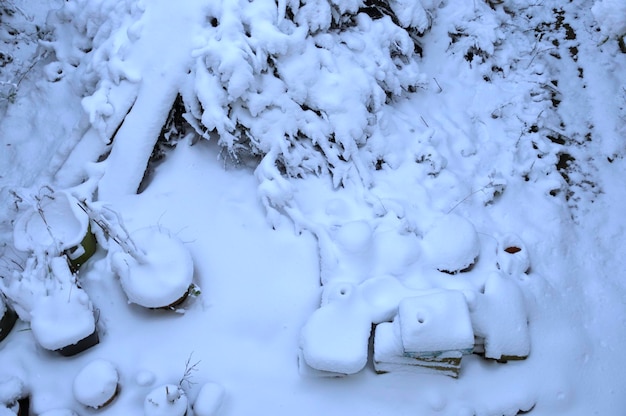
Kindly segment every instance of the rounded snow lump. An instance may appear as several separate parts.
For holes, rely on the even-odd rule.
[[[183,390],[178,385],[168,384],[159,387],[151,391],[146,397],[144,403],[144,416],[182,416],[187,413],[188,401],[187,397]]]
[[[475,261],[480,251],[479,240],[475,229],[472,223],[463,217],[454,214],[450,214],[441,218],[425,235],[422,243],[424,254],[430,265],[438,270],[453,273],[464,270],[471,266]]]
[[[103,359],[98,359],[90,363],[79,372],[74,381],[73,388],[74,395],[77,401],[86,406],[97,409],[107,404],[115,395],[117,391],[119,378],[118,373],[114,365],[108,361]]]
[[[210,382],[203,385],[193,406],[193,409],[196,416],[212,416],[216,415],[220,408],[223,400],[224,393],[224,389],[219,383]]]

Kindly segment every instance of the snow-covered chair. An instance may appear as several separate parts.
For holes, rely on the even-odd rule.
[[[458,377],[462,356],[472,352],[474,344],[474,334],[465,296],[459,291],[443,290],[437,292],[405,299],[400,302],[397,315],[391,323],[382,323],[376,326],[374,344],[374,362],[375,370],[380,373],[398,370],[411,370],[424,373],[435,373]]]
[[[512,279],[500,273],[494,273],[486,280],[483,293],[478,294],[472,302],[470,315],[477,339],[475,352],[483,355],[487,358],[503,361],[525,359],[530,353],[530,338],[527,313],[523,294],[517,283]]]

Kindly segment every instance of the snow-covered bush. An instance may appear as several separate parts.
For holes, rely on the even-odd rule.
[[[162,53],[175,50],[176,56],[162,56],[172,62],[159,78],[148,74],[153,67],[141,69],[145,51],[142,40],[154,35],[150,5],[130,0],[67,1],[51,22],[56,28],[56,39],[48,44],[62,65],[72,64],[82,86],[83,104],[91,123],[103,140],[103,153],[111,152],[103,164],[105,172],[100,184],[100,197],[105,199],[113,193],[136,192],[167,115],[177,97],[181,97],[186,111],[183,118],[202,138],[214,137],[234,160],[255,160],[262,199],[268,208],[284,206],[290,191],[280,180],[283,176],[296,177],[330,172],[337,187],[351,175],[358,175],[376,161],[356,155],[373,133],[381,118],[381,110],[386,104],[415,90],[425,83],[416,63],[421,47],[416,39],[430,28],[431,16],[440,1],[369,0],[251,1],[207,1],[196,6],[201,16],[188,21],[190,38],[180,38],[183,45],[165,45]],[[158,89],[142,87],[153,81],[162,83]],[[166,39],[173,44],[179,40]]]

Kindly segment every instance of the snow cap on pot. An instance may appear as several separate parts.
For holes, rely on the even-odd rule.
[[[119,387],[119,377],[116,367],[110,362],[103,359],[98,359],[83,367],[74,380],[73,387],[74,396],[78,402],[88,407],[98,409],[107,406],[116,397]]]
[[[148,227],[136,231],[129,236],[130,243],[126,250],[119,250],[112,253],[112,268],[119,275],[122,286],[130,302],[149,308],[162,308],[177,304],[186,297],[192,284],[193,272],[193,262],[190,254],[185,246],[178,238],[162,227]]]

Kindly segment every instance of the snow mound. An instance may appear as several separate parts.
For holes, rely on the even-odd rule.
[[[74,380],[73,389],[74,396],[78,402],[86,406],[97,409],[103,406],[115,396],[118,386],[119,377],[115,366],[109,361],[102,359],[98,359],[85,366],[78,374]]]
[[[463,217],[454,214],[450,214],[441,218],[425,235],[422,243],[424,255],[427,261],[430,265],[438,270],[454,273],[468,268],[474,263],[479,253],[480,248],[477,234],[472,223]]]
[[[626,35],[626,3],[621,0],[601,0],[594,2],[591,10],[603,33],[609,36],[618,37]]]
[[[203,384],[193,405],[194,414],[197,416],[213,416],[217,415],[223,401],[225,392],[223,386],[217,383],[211,382]]]
[[[130,302],[149,308],[167,307],[181,298],[187,291],[192,282],[193,274],[193,261],[183,242],[168,231],[160,227],[148,227],[137,231],[131,234],[131,241],[144,252],[142,258],[137,259],[125,252],[117,251],[112,254],[112,268],[119,275],[122,286],[127,295]]]
[[[15,377],[11,377],[7,379],[0,382],[0,403],[2,404],[9,405],[14,403],[18,400],[25,395],[26,391],[23,381]]]

